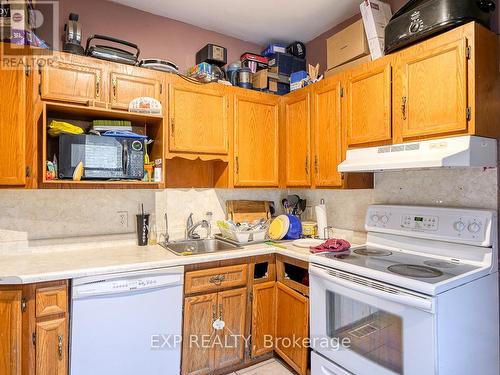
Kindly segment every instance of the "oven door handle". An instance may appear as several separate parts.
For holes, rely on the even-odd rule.
[[[328,271],[320,267],[315,266],[310,268],[310,273],[315,275],[332,283],[368,295],[391,301],[402,305],[416,308],[430,312],[433,312],[433,303],[432,299],[409,294],[402,291],[397,293],[384,291],[379,289],[372,288],[358,283],[354,281],[348,281],[329,274]],[[395,287],[392,289],[398,291]],[[361,279],[364,278],[356,276]]]

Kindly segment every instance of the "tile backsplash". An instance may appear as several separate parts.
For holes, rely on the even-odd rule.
[[[299,189],[281,190],[275,189],[188,189],[140,190],[0,190],[0,242],[110,234],[131,233],[135,232],[135,217],[142,202],[147,211],[155,213],[158,232],[164,232],[164,212],[168,213],[170,236],[175,239],[184,237],[186,218],[193,211],[195,221],[205,218],[206,211],[212,212],[214,222],[225,217],[225,201],[232,199],[254,199],[274,201],[279,210],[281,198],[290,193],[295,193],[307,199],[310,206],[315,206],[323,197],[327,206],[329,224],[341,229],[363,231],[364,216],[367,206],[374,203],[432,205],[498,209],[498,180],[497,169],[440,169],[435,170],[384,172],[375,174],[375,188],[371,190],[339,190],[327,189],[321,190]],[[123,225],[119,212],[127,214],[128,220]]]

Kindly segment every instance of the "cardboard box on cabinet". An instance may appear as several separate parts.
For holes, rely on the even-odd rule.
[[[370,53],[366,36],[362,20],[359,20],[327,39],[327,69],[331,69],[351,61],[367,55]]]
[[[353,68],[359,65],[372,61],[371,56],[367,55],[360,58],[341,65],[331,69],[327,70],[324,75],[326,77],[324,78],[329,77],[342,72],[348,69]]]
[[[384,48],[385,28],[392,16],[390,5],[384,2],[377,0],[365,0],[361,3],[360,8],[364,27],[368,41],[369,48],[372,60],[374,60],[384,55]]]

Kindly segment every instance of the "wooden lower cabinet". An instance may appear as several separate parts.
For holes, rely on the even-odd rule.
[[[215,362],[217,368],[223,368],[243,362],[244,358],[245,344],[244,336],[245,332],[247,292],[246,287],[241,289],[231,290],[218,293],[218,318],[224,322],[224,328],[217,333],[219,333],[220,341],[224,347],[220,346],[216,346],[215,351]]]
[[[246,319],[247,293],[247,288],[242,288],[220,292],[185,298],[184,307],[184,314],[182,375],[193,374],[199,375],[210,374],[216,370],[242,363],[244,359],[244,347],[245,343],[243,339]],[[218,320],[224,322],[222,329],[214,329],[214,323]]]
[[[37,322],[36,325],[36,375],[63,375],[67,374],[68,368],[68,362],[67,358],[68,348],[68,322],[66,317]]]
[[[302,345],[304,339],[309,338],[309,301],[307,297],[288,287],[280,282],[276,282],[276,343],[275,350],[277,354],[285,360],[285,362],[301,375],[307,374],[308,362],[308,354],[309,348]]]
[[[182,352],[182,374],[195,374],[199,375],[204,374],[208,374],[215,369],[215,354],[212,348],[204,348],[200,341],[205,337],[211,337],[214,332],[213,323],[217,318],[217,293],[203,295],[185,298],[184,305],[183,351]]]
[[[5,375],[21,375],[21,303],[22,293],[20,289],[12,289],[2,288],[0,291],[0,374]]]
[[[254,285],[252,291],[252,325],[251,354],[253,358],[273,351],[274,346],[269,344],[269,338],[274,338],[276,329],[276,282],[273,281]]]
[[[0,286],[0,375],[68,375],[68,336],[67,281],[56,281],[47,283],[31,284],[20,286]],[[40,306],[46,307],[41,311]]]

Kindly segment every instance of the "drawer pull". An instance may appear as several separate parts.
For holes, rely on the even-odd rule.
[[[59,359],[62,360],[63,358],[63,335],[61,334],[59,335],[58,336],[58,351]]]
[[[220,286],[223,281],[225,281],[225,275],[219,275],[221,274],[214,276],[210,277],[209,282],[218,286]]]

